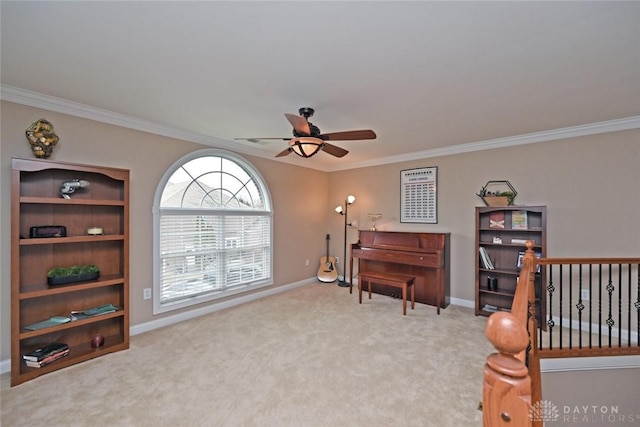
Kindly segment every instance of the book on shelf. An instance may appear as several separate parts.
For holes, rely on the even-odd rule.
[[[66,356],[69,354],[69,348],[60,352],[51,355],[39,361],[25,360],[26,365],[30,367],[39,368],[49,364]]]
[[[527,240],[528,239],[519,239],[513,238],[512,240],[511,238],[511,243],[514,244],[526,244]]]
[[[39,368],[47,365],[68,355],[70,350],[66,350],[66,351],[53,355],[43,360],[38,362],[34,361],[25,361],[26,365],[30,367]]]
[[[30,325],[24,326],[24,329],[29,330],[33,330],[33,331],[66,323],[71,321],[71,317],[59,316],[54,316],[46,320],[35,323]]]
[[[479,246],[479,251],[481,263],[484,269],[494,269],[494,266],[486,250],[483,246]]]
[[[517,210],[512,212],[511,219],[511,228],[515,230],[524,230],[528,229],[528,220],[527,211],[521,210]]]
[[[111,304],[102,305],[83,310],[75,311],[71,311],[70,316],[71,320],[79,320],[96,316],[102,315],[113,312],[117,311],[119,308]]]
[[[69,348],[67,344],[65,343],[54,342],[46,346],[32,351],[23,355],[23,359],[26,361],[31,361],[38,362],[43,360],[48,357],[68,350]]]
[[[485,304],[482,308],[482,310],[489,312],[496,312],[501,311],[508,312],[512,311],[508,308],[498,307],[493,305],[487,304]]]
[[[504,229],[505,227],[505,215],[504,211],[495,211],[490,213],[489,223],[489,227],[495,229]]]

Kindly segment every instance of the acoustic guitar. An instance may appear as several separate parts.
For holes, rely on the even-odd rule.
[[[321,257],[320,266],[317,273],[318,280],[328,283],[336,281],[338,277],[338,273],[335,267],[335,258],[330,256],[329,255],[329,244],[330,236],[328,233],[326,236],[327,253],[325,257]]]

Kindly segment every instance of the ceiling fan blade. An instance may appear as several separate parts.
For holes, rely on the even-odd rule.
[[[291,149],[289,148],[286,149],[276,155],[275,157],[283,157],[289,155],[291,153]]]
[[[304,117],[296,115],[285,113],[285,116],[290,123],[298,134],[307,136],[311,134],[310,127],[308,121]]]
[[[348,151],[340,147],[324,142],[324,143],[321,149],[325,152],[329,154],[339,158],[344,157],[347,153],[348,155]]]
[[[324,140],[329,140],[333,141],[338,140],[363,140],[376,139],[377,136],[374,131],[370,130],[356,130],[350,131],[328,133],[322,134],[318,136]]]
[[[242,140],[255,143],[264,140],[278,140],[287,141],[291,139],[292,138],[278,138],[274,137],[266,138],[260,137],[258,138],[234,138],[234,140]]]

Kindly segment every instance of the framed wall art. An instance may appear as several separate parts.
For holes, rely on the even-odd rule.
[[[425,167],[427,168],[410,169],[401,171],[401,222],[437,224],[437,167]]]

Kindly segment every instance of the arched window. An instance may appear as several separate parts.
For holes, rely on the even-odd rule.
[[[250,164],[237,155],[222,150],[204,149],[187,155],[174,164],[164,175],[156,191],[153,214],[154,228],[154,313],[164,312],[272,284],[272,212],[269,194],[263,178]]]

